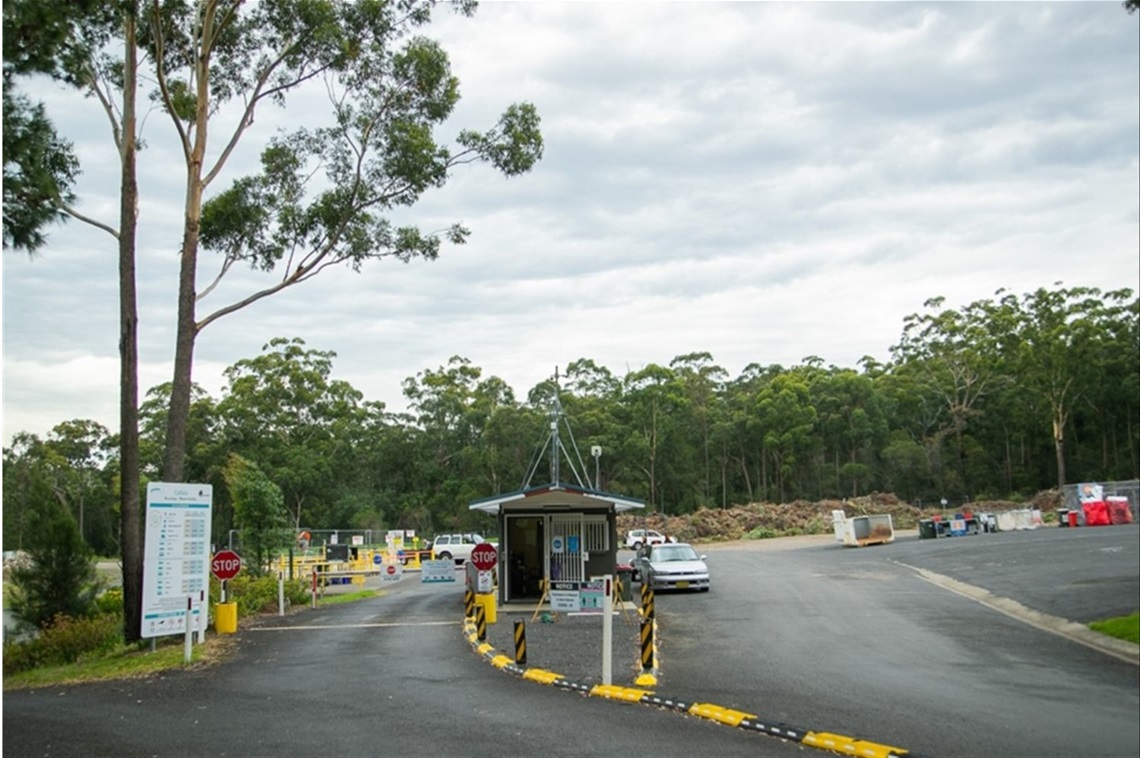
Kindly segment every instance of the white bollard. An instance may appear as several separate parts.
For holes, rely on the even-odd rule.
[[[603,623],[603,642],[602,671],[603,685],[612,685],[612,642],[613,610],[613,584],[612,575],[606,574],[604,578]]]
[[[284,585],[283,572],[279,571],[278,574],[278,592],[279,612],[279,616],[284,616]]]
[[[192,610],[193,600],[192,596],[188,596],[185,619],[184,657],[184,663],[189,664],[192,658],[193,630],[193,615]]]
[[[198,644],[205,644],[206,629],[208,618],[208,609],[205,590],[200,591],[199,613]]]

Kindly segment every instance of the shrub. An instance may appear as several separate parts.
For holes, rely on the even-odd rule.
[[[237,603],[239,617],[256,614],[268,610],[276,610],[278,601],[277,579],[273,576],[256,577],[242,574],[227,582],[227,601]],[[288,605],[303,605],[309,601],[309,586],[306,581],[299,579],[285,580],[285,598]],[[220,586],[215,582],[211,583],[211,599],[216,602],[220,600]]]
[[[107,590],[95,599],[95,609],[98,614],[107,614],[117,616],[121,619],[124,611],[124,605],[123,592],[121,588],[116,587]]]
[[[774,538],[778,535],[775,530],[765,527],[757,527],[748,532],[744,537],[751,540]]]
[[[52,624],[59,613],[73,618],[89,615],[99,588],[95,567],[90,550],[79,533],[77,524],[68,512],[52,501],[40,504],[43,511],[43,523],[28,537],[27,560],[12,567],[10,574],[12,588],[8,608],[23,625],[43,629]]]
[[[42,629],[38,637],[28,641],[8,644],[4,647],[4,668],[6,673],[13,673],[41,666],[74,663],[92,655],[104,654],[122,645],[122,618],[113,614],[103,614],[92,617],[75,619],[61,614],[56,616],[51,624]]]

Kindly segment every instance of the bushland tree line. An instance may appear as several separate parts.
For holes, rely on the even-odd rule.
[[[619,375],[585,357],[560,367],[559,397],[583,451],[600,444],[600,487],[646,500],[650,509],[673,513],[759,501],[819,500],[888,490],[913,503],[1023,497],[1066,482],[1138,478],[1140,471],[1140,303],[1131,290],[1057,286],[1016,296],[1004,291],[955,310],[938,297],[907,318],[887,364],[865,357],[857,369],[832,366],[813,356],[792,367],[753,363],[732,378],[708,353],[691,353]],[[230,484],[256,470],[258,491],[271,490],[285,528],[412,528],[421,531],[486,525],[466,508],[470,500],[520,487],[547,433],[553,376],[519,397],[513,388],[460,355],[403,381],[407,411],[393,412],[333,375],[335,354],[281,337],[225,370],[227,385],[217,399],[195,387],[189,413],[185,479],[215,484],[215,541],[221,543],[236,524]],[[81,523],[84,540],[103,555],[116,553],[118,457],[115,435],[91,420],[64,421],[45,436],[20,433],[4,451],[4,548],[17,550],[37,525],[27,505],[33,489],[47,491]],[[144,480],[161,478],[170,385],[151,388],[140,408],[140,455]]]

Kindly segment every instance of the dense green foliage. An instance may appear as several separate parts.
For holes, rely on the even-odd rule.
[[[586,358],[560,368],[560,399],[582,453],[599,444],[598,486],[648,501],[651,510],[678,513],[750,502],[834,499],[887,490],[912,503],[1026,497],[1064,482],[1135,479],[1140,475],[1140,312],[1133,292],[1073,288],[1036,291],[1017,298],[1007,293],[954,310],[932,299],[927,312],[909,317],[887,365],[865,358],[858,369],[826,366],[816,357],[792,367],[749,365],[734,379],[706,353],[684,355],[619,376]],[[413,528],[422,533],[471,526],[487,531],[486,517],[467,510],[469,500],[521,487],[547,437],[554,380],[539,383],[521,401],[507,384],[460,357],[404,380],[405,412],[391,413],[344,382],[332,379],[334,354],[306,347],[299,339],[270,341],[262,354],[231,366],[221,399],[196,392],[189,425],[188,476],[215,484],[215,542],[222,545],[238,522],[225,480],[226,462],[232,454],[256,465],[284,497],[290,528]],[[81,492],[88,509],[86,537],[93,542],[112,514],[115,461],[97,439],[97,425],[68,422],[43,440],[23,434],[5,454],[5,548],[17,547],[30,531],[23,500],[33,482],[46,479],[75,513]],[[144,477],[158,477],[168,386],[153,389],[142,409]],[[593,483],[594,460],[562,466],[562,480]],[[536,484],[550,477],[545,460],[537,459]]]
[[[248,570],[255,575],[259,575],[271,556],[277,549],[288,546],[293,539],[284,506],[281,488],[268,479],[259,467],[236,454],[231,453],[223,474],[233,508],[235,528],[242,533],[242,545],[248,559]]]

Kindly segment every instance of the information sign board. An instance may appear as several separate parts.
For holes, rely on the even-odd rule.
[[[452,583],[456,582],[454,561],[450,559],[444,560],[429,560],[421,561],[421,583],[439,583],[448,582]]]
[[[212,485],[206,484],[150,482],[147,486],[146,528],[143,573],[143,598],[140,635],[144,638],[186,633],[186,606],[189,600],[193,608],[194,630],[206,622],[206,609],[201,601],[208,591],[211,562],[210,543],[212,504]]]

